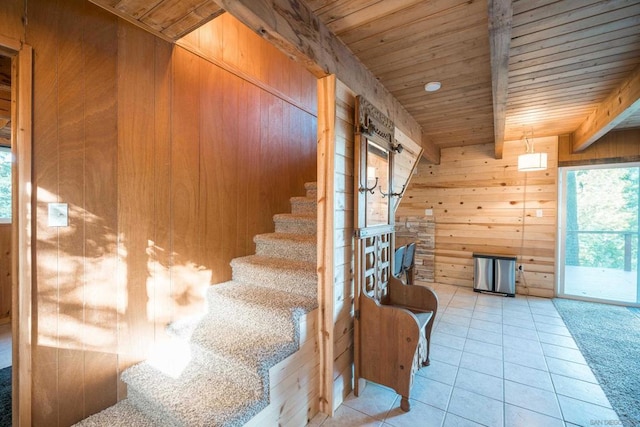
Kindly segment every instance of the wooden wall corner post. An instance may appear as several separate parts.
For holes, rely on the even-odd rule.
[[[318,108],[317,137],[317,193],[318,211],[317,234],[318,238],[317,247],[317,254],[319,310],[320,380],[320,411],[333,417],[333,364],[334,316],[333,249],[334,223],[333,219],[334,205],[334,170],[335,148],[335,104],[336,82],[335,75],[330,75],[318,80],[317,90]]]
[[[14,427],[31,425],[31,403],[32,391],[31,387],[32,321],[33,240],[35,236],[33,232],[33,224],[34,202],[32,198],[32,91],[33,87],[32,70],[33,52],[31,46],[23,44],[13,59],[12,74],[12,123],[16,124],[12,129],[12,152],[15,159],[13,175],[13,208],[12,247],[14,255],[12,259],[12,311],[13,361],[12,406]]]

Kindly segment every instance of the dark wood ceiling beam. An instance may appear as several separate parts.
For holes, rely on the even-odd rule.
[[[572,134],[573,148],[574,153],[584,150],[619,124],[640,110],[640,65],[620,84],[609,95],[580,125]]]
[[[377,79],[301,0],[215,0],[217,4],[264,38],[268,40],[291,58],[299,62],[318,77],[333,74],[354,91],[362,95],[393,119],[397,127],[414,140],[420,141],[423,147],[423,155],[430,163],[439,163],[440,150],[424,134],[420,126],[415,120]]]
[[[496,159],[501,159],[503,154],[506,117],[506,107],[508,91],[509,52],[510,48],[513,10],[511,0],[488,0],[489,34],[491,57],[491,65],[494,126],[495,154]]]

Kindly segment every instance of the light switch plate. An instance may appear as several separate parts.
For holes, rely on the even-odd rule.
[[[68,204],[64,203],[48,203],[48,226],[53,227],[64,227],[68,226]]]
[[[425,215],[428,216],[433,216],[433,209],[425,209]]]
[[[536,217],[543,217],[543,213],[542,209],[537,209],[536,212]]]

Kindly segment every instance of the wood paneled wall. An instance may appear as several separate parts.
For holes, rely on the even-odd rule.
[[[0,27],[0,37],[26,40],[34,49],[34,170],[37,202],[36,259],[36,299],[34,303],[33,426],[67,426],[125,396],[117,375],[127,366],[145,357],[162,339],[165,324],[173,319],[199,308],[205,286],[230,279],[230,259],[254,252],[253,235],[273,230],[272,215],[289,210],[288,197],[304,194],[303,182],[316,180],[316,78],[274,50],[260,38],[226,16],[217,31],[223,42],[212,34],[206,43],[220,43],[226,57],[213,49],[209,59],[159,40],[83,0],[30,1],[26,27],[17,26],[25,9],[22,1],[3,2],[0,6],[0,21],[13,24]],[[70,227],[47,227],[47,203],[69,203]],[[215,65],[227,63],[231,52],[241,52],[245,61],[234,62],[235,73]],[[233,45],[242,39],[242,48]]]
[[[353,340],[354,258],[354,135],[355,103],[356,94],[340,81],[336,79],[335,109],[336,107],[335,130],[334,210],[334,305],[333,314],[334,321],[333,336],[334,348],[333,383],[333,410],[337,409],[352,389]]]
[[[10,321],[11,315],[11,299],[12,291],[11,286],[12,280],[11,276],[12,248],[12,224],[0,224],[0,324]]]
[[[535,151],[548,153],[548,170],[524,173],[517,171],[517,156],[525,151],[524,142],[505,142],[503,159],[495,160],[493,144],[442,149],[440,165],[432,165],[422,161],[395,216],[425,216],[425,209],[432,209],[435,222],[435,282],[469,287],[473,286],[473,252],[515,255],[524,267],[524,274],[517,276],[517,293],[548,297],[555,294],[555,258],[557,191],[557,137],[535,139]]]
[[[564,135],[559,137],[559,153],[558,162],[559,166],[572,166],[598,164],[635,162],[640,161],[640,129],[627,129],[625,130],[613,131],[608,133],[593,144],[583,151],[576,153],[572,152],[573,142],[570,135]]]

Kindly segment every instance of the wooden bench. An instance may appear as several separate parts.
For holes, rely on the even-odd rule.
[[[421,367],[429,365],[430,338],[434,319],[437,313],[438,301],[436,294],[429,288],[416,285],[406,285],[394,277],[390,277],[385,291],[380,293],[380,297],[376,299],[376,292],[370,293],[362,292],[359,297],[359,329],[360,339],[358,379],[365,379],[392,388],[402,396],[401,409],[406,412],[410,410],[409,398],[415,372]],[[355,387],[357,396],[359,387]]]

